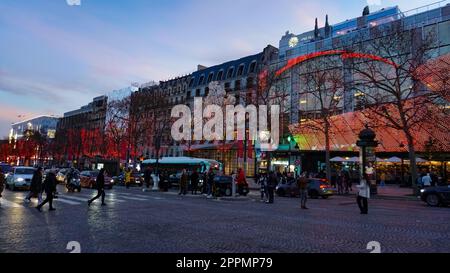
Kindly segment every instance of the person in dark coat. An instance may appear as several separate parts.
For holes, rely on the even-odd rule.
[[[42,207],[47,203],[49,203],[50,209],[49,207],[49,211],[53,211],[57,210],[53,207],[53,194],[56,190],[57,180],[56,181],[56,176],[53,172],[49,172],[44,182],[43,187],[44,192],[45,190],[46,195],[46,199],[40,204],[35,208],[39,211],[41,211]]]
[[[101,169],[96,179],[96,185],[98,193],[97,194],[95,197],[88,201],[88,205],[89,207],[92,203],[94,201],[101,197],[102,199],[102,204],[100,205],[104,206],[106,205],[105,200],[105,192],[104,188],[105,184],[105,179],[104,175],[105,171],[104,169]]]
[[[197,170],[194,170],[192,174],[191,175],[192,192],[193,195],[196,195],[198,190],[199,178],[199,173],[198,175]]]
[[[2,193],[4,189],[5,180],[6,180],[1,167],[0,168],[0,198],[2,197]]]
[[[277,185],[278,185],[278,181],[279,181],[276,174],[272,171],[271,171],[269,175],[267,186],[268,195],[269,199],[266,203],[272,204],[273,202],[274,204],[274,191]]]
[[[25,197],[25,202],[29,202],[32,200],[30,199],[34,197],[38,198],[38,202],[41,203],[42,201],[42,182],[43,184],[42,177],[42,167],[39,167],[34,173],[32,179],[30,187],[30,191],[26,198]]]
[[[147,188],[147,189],[150,188],[151,179],[152,171],[150,167],[147,167],[144,173],[144,181]]]
[[[186,169],[183,169],[180,179],[180,184],[179,195],[186,195],[187,191],[188,183],[188,179],[189,177],[187,173]]]

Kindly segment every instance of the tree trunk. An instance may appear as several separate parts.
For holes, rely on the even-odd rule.
[[[325,122],[325,132],[326,158],[326,174],[328,182],[331,183],[331,170],[330,153],[330,141],[329,130],[329,126],[328,122]]]
[[[410,170],[412,181],[413,190],[413,194],[418,194],[417,175],[416,156],[413,138],[409,132],[405,130],[405,134],[407,139],[409,152],[410,166]]]

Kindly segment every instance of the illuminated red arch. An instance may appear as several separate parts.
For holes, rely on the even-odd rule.
[[[364,58],[382,62],[397,68],[398,66],[397,64],[385,58],[371,54],[359,53],[351,52],[343,50],[330,50],[328,51],[322,51],[308,54],[297,57],[289,60],[287,64],[282,68],[276,72],[276,76],[279,76],[293,67],[308,60],[320,57],[326,56],[337,55],[341,55],[341,59]]]

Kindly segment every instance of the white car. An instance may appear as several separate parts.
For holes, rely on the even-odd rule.
[[[33,175],[36,169],[31,167],[15,167],[8,175],[6,179],[6,187],[11,190],[14,191],[18,189],[25,190],[29,190],[30,188]]]

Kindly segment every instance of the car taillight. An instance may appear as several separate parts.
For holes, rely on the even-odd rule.
[[[331,186],[325,185],[321,185],[320,188],[322,189],[326,189],[330,187]]]

